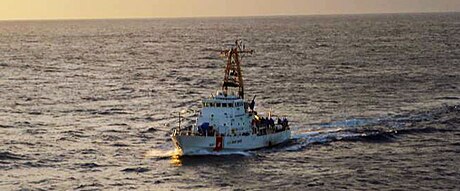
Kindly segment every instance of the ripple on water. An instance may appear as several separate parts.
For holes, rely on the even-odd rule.
[[[440,13],[436,14],[409,14],[314,16],[239,18],[161,19],[124,20],[4,22],[0,23],[0,42],[9,46],[0,46],[0,178],[0,190],[118,190],[176,190],[180,189],[239,190],[358,190],[417,190],[421,189],[458,190],[459,132],[459,63],[458,13]],[[243,59],[243,69],[247,98],[257,95],[256,109],[261,113],[266,113],[272,108],[276,115],[288,117],[293,128],[293,139],[285,145],[243,153],[203,153],[199,156],[184,156],[174,153],[169,130],[177,125],[177,112],[186,109],[200,109],[199,100],[210,95],[220,88],[224,63],[219,57],[219,50],[227,48],[236,38],[243,38],[247,46],[255,49],[256,53]],[[237,37],[235,31],[243,32]]]

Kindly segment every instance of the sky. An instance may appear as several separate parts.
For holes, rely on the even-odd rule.
[[[0,20],[33,19],[87,19],[110,18],[147,18],[170,17],[204,17],[227,16],[253,16],[276,15],[306,15],[329,14],[350,14],[373,13],[396,13],[419,12],[460,12],[460,0],[0,0]]]

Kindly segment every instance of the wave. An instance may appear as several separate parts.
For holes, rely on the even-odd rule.
[[[129,167],[131,168],[126,168],[120,171],[127,173],[142,173],[150,171],[150,169],[145,167]]]
[[[7,151],[5,152],[0,152],[0,160],[25,160],[26,158],[25,156],[13,153]]]
[[[428,111],[417,111],[412,113],[390,117],[363,119],[364,118],[349,119],[327,123],[314,124],[320,128],[301,128],[304,129],[315,129],[311,131],[299,132],[292,136],[291,144],[281,149],[285,151],[299,151],[312,144],[323,144],[335,141],[355,141],[379,143],[384,142],[391,142],[398,138],[398,135],[405,134],[433,133],[440,132],[442,133],[447,132],[458,131],[458,126],[460,123],[459,112],[460,114],[460,105],[447,106],[447,105]]]

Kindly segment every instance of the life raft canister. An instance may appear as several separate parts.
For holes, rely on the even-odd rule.
[[[223,149],[223,137],[221,136],[216,136],[216,141],[214,151],[219,151]]]

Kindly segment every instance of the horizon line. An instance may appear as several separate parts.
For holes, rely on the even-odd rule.
[[[263,17],[285,17],[294,16],[292,17],[299,16],[336,16],[359,15],[370,15],[401,14],[425,14],[448,13],[460,13],[460,11],[409,11],[405,12],[373,12],[351,13],[336,13],[302,14],[278,14],[256,15],[224,15],[220,16],[216,15],[202,16],[170,16],[148,17],[71,17],[65,18],[67,17],[57,18],[20,18],[0,19],[0,22],[7,21],[13,21],[11,22],[18,21],[66,21],[89,20],[132,20],[165,19],[189,19],[212,18],[248,18],[254,17],[258,18]]]

